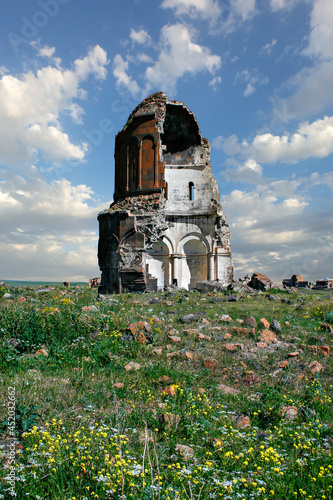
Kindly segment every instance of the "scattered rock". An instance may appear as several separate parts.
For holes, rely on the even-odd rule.
[[[151,341],[151,336],[146,335],[144,332],[140,331],[137,337],[137,338],[139,342],[140,343],[144,345],[145,344],[149,341]]]
[[[194,359],[194,355],[193,353],[189,351],[185,351],[183,354],[183,359],[188,360],[192,360]]]
[[[159,378],[159,382],[169,383],[170,382],[170,378],[168,376],[164,375]]]
[[[38,356],[43,356],[48,357],[48,352],[45,347],[43,347],[40,349],[36,351],[38,352],[34,353]]]
[[[236,425],[238,429],[242,429],[250,427],[251,424],[250,417],[245,415],[242,415],[237,418]]]
[[[182,330],[183,333],[190,335],[195,335],[199,333],[199,330],[197,329],[185,329],[187,330]]]
[[[289,358],[293,358],[298,356],[299,354],[299,352],[297,351],[293,352],[290,352],[288,355]]]
[[[200,320],[200,316],[198,314],[194,313],[189,313],[180,317],[180,322],[185,323],[189,323],[194,321],[198,321]]]
[[[229,315],[225,314],[223,314],[220,319],[220,321],[227,322],[231,322],[232,320],[232,319]]]
[[[309,351],[315,353],[313,354],[317,354],[317,350],[318,350],[316,345],[308,345],[307,348]]]
[[[286,360],[283,360],[285,361],[282,361],[278,364],[279,368],[284,368],[288,366],[289,364],[290,363]]]
[[[275,333],[268,329],[266,329],[261,332],[260,339],[261,341],[267,344],[273,343],[277,343],[277,338],[275,334]]]
[[[247,372],[246,372],[245,376],[243,379],[244,386],[245,385],[250,386],[255,384],[260,383],[260,379],[253,371],[249,371]]]
[[[151,298],[153,299],[149,300],[149,304],[158,304],[160,303],[159,299],[155,298]]]
[[[244,345],[242,344],[236,343],[234,344],[225,344],[223,345],[223,349],[229,352],[239,351],[238,350],[239,347],[242,351],[244,349]]]
[[[221,384],[217,386],[217,389],[221,390],[223,393],[228,394],[235,395],[239,394],[240,391],[234,388],[228,386],[224,384]]]
[[[142,367],[141,366],[140,364],[133,361],[130,362],[124,367],[126,371],[137,370],[138,370]]]
[[[167,337],[175,343],[178,343],[182,341],[180,340],[182,340],[180,336],[169,335],[171,336]]]
[[[276,301],[277,299],[274,295],[270,295],[270,293],[267,297],[269,301]]]
[[[147,333],[151,333],[151,327],[149,323],[141,321],[137,321],[139,322],[134,322],[128,325],[127,330],[129,330],[131,332],[132,336],[136,336],[140,331],[146,331]]]
[[[270,328],[277,333],[281,332],[282,330],[282,328],[279,322],[275,319],[273,319],[272,324],[271,322]]]
[[[230,333],[227,332],[224,336],[224,338],[223,336],[224,340],[230,339],[232,337]]]
[[[158,356],[161,356],[163,351],[162,347],[156,347],[152,352]]]
[[[266,348],[267,346],[268,345],[264,342],[257,342],[256,345],[258,348]]]
[[[6,292],[5,294],[4,292],[3,298],[9,300],[15,299],[14,298],[14,296]]]
[[[189,446],[184,445],[180,444],[176,444],[175,449],[175,450],[179,452],[179,453],[184,459],[186,461],[194,457],[194,449]]]
[[[174,384],[171,385],[166,387],[165,387],[162,392],[170,396],[174,397],[176,394],[176,393],[178,386]]]
[[[204,360],[204,364],[205,368],[212,370],[214,370],[216,367],[218,362],[217,361],[215,358],[209,358]]]
[[[131,333],[132,337],[139,341],[141,344],[145,344],[152,341],[151,327],[149,323],[141,321],[137,321],[139,322],[134,322],[128,325],[127,330]]]
[[[124,387],[124,383],[120,382],[118,382],[114,384],[114,387],[118,389],[123,389]]]
[[[288,421],[292,421],[298,418],[298,411],[296,407],[294,406],[286,406],[282,407],[282,415],[284,419]]]
[[[252,328],[256,328],[257,327],[257,323],[255,319],[255,318],[248,316],[247,315],[244,319],[244,324]]]
[[[89,312],[97,312],[98,310],[98,308],[94,305],[89,305],[91,306],[86,306],[86,309],[85,310]]]
[[[270,325],[270,323],[265,319],[267,318],[261,318],[261,320],[260,321],[263,326],[267,329],[269,329]]]
[[[320,373],[323,369],[323,367],[320,363],[315,360],[308,365],[308,366],[313,374],[317,373],[316,372]]]
[[[330,347],[326,345],[321,345],[319,348],[320,353],[324,356],[329,356],[330,352]]]
[[[175,351],[173,352],[168,352],[166,355],[167,358],[172,358],[180,355],[180,351]]]
[[[247,335],[248,331],[247,328],[237,327],[236,326],[231,328],[231,331],[237,334],[243,335]]]

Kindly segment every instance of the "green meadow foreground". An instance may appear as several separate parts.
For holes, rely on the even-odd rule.
[[[73,500],[106,499],[204,500],[209,499],[333,499],[333,449],[332,357],[333,293],[307,291],[245,294],[184,292],[178,291],[155,294],[128,294],[97,300],[97,292],[84,287],[38,292],[32,289],[2,287],[0,291],[0,390],[1,472],[0,498]],[[13,449],[12,438],[15,433],[17,443]]]

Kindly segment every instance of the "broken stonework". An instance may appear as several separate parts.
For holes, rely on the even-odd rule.
[[[230,233],[221,205],[216,180],[212,176],[210,160],[210,146],[208,140],[202,137],[195,116],[182,102],[170,101],[164,93],[156,93],[144,100],[131,114],[124,128],[116,135],[115,156],[115,188],[114,201],[109,208],[98,215],[100,231],[98,254],[100,268],[102,272],[100,293],[135,291],[160,291],[172,285],[187,289],[195,288],[198,282],[218,282],[224,288],[232,283],[233,269],[229,243]]]

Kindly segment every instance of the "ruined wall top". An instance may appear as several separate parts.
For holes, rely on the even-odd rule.
[[[162,133],[164,132],[164,127],[163,127],[166,115],[167,105],[176,106],[182,107],[188,114],[192,116],[195,122],[198,129],[198,132],[201,136],[198,123],[194,114],[190,110],[183,102],[174,100],[169,101],[168,96],[163,92],[157,92],[152,94],[143,100],[133,111],[130,115],[125,126],[123,130],[125,130],[131,123],[135,117],[140,117],[150,115],[154,115],[156,119],[159,132]]]
[[[203,138],[200,132],[199,125],[193,113],[181,102],[173,100],[170,101],[165,93],[157,92],[144,99],[132,112],[123,128],[116,137],[115,154],[115,201],[128,197],[165,191],[166,187],[165,178],[165,169],[168,165],[182,166],[186,167],[201,166],[210,168],[210,146],[208,140]]]

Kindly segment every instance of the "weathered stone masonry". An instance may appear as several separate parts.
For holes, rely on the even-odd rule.
[[[229,244],[230,232],[221,205],[217,183],[211,172],[209,141],[202,137],[195,116],[182,102],[170,101],[164,93],[156,93],[144,100],[132,113],[122,131],[116,136],[115,153],[115,188],[114,201],[109,208],[98,216],[100,231],[98,254],[99,264],[102,274],[100,291],[105,293],[129,291],[161,290],[172,284],[187,289],[195,288],[197,281],[217,280],[227,287],[233,280],[233,267]]]

